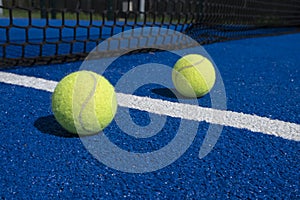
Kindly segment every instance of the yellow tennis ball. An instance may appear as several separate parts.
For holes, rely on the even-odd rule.
[[[90,71],[78,71],[63,78],[57,85],[52,96],[52,109],[55,117],[59,124],[69,132],[81,135],[90,135],[97,134],[110,124],[114,117],[117,109],[117,102],[114,87],[102,76]]]
[[[196,54],[189,54],[179,59],[174,66],[172,73],[172,80],[175,87],[178,92],[182,95],[186,97],[200,97],[205,95],[211,90],[214,85],[216,78],[215,70],[213,65],[209,59],[200,55]]]

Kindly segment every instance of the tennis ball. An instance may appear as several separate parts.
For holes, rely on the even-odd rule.
[[[59,124],[69,132],[83,136],[97,134],[112,122],[117,109],[117,103],[114,88],[104,77],[90,71],[77,71],[79,72],[72,73],[62,79],[57,85],[52,96],[52,109],[55,117]]]
[[[215,82],[216,78],[215,70],[213,64],[207,58],[197,54],[189,54],[179,59],[175,64],[172,73],[172,80],[175,87],[178,92],[183,96],[192,98],[201,97],[208,93],[212,88]]]

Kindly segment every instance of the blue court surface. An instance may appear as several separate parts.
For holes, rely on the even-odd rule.
[[[214,88],[211,93],[196,100],[199,105],[192,107],[183,103],[172,93],[173,88],[151,83],[146,84],[129,93],[116,88],[119,105],[115,120],[107,127],[98,139],[104,136],[120,150],[137,154],[136,163],[130,162],[131,169],[122,170],[126,163],[122,163],[122,156],[112,149],[104,149],[108,164],[95,157],[84,143],[90,138],[80,138],[65,131],[56,121],[51,110],[51,97],[54,86],[65,76],[81,69],[82,62],[13,68],[0,71],[0,90],[1,96],[0,113],[0,155],[0,195],[1,199],[64,199],[68,198],[81,199],[292,199],[300,199],[300,57],[300,33],[276,36],[245,39],[212,44],[203,46],[215,63],[224,84],[226,110],[212,107],[212,93],[218,93],[218,88]],[[115,86],[122,77],[137,66],[152,62],[172,67],[179,57],[167,51],[125,55],[114,61],[103,75]],[[211,151],[205,156],[199,157],[200,148],[205,142],[208,131],[212,125],[216,130],[222,130]],[[158,152],[174,142],[175,138],[180,142],[166,154],[159,154],[143,163],[138,160],[144,155],[149,155],[154,151]],[[124,128],[144,135],[143,130],[152,131],[146,127],[154,123],[164,122],[162,128],[147,136],[132,135],[125,133]],[[184,138],[190,137],[189,144],[181,143],[176,135],[182,122],[186,126],[180,136]],[[149,73],[158,76],[166,72],[154,67]],[[146,81],[147,77],[135,76],[131,82]],[[127,127],[119,127],[117,120],[129,122]],[[169,164],[155,168],[156,164],[171,160]],[[156,169],[147,170],[150,165]],[[96,135],[91,140],[98,140]],[[101,145],[93,147],[101,149]]]

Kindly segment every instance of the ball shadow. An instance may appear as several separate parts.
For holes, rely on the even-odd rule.
[[[174,88],[155,88],[151,90],[153,93],[159,95],[163,97],[175,99],[179,98],[182,99],[195,99],[193,98],[187,97],[182,95]]]
[[[48,115],[50,116],[46,116],[38,118],[34,123],[34,125],[37,129],[43,133],[60,137],[69,138],[75,138],[80,136],[73,134],[67,131],[58,123],[53,115]]]

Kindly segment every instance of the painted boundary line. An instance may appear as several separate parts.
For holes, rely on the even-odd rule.
[[[193,105],[176,103],[157,99],[153,99],[146,97],[141,97],[129,94],[117,93],[117,97],[119,106],[131,108],[162,115],[197,121],[203,121],[210,123],[222,125],[242,129],[246,129],[254,132],[258,132],[279,137],[290,140],[300,141],[300,125],[298,124],[276,120],[258,116],[235,112],[202,107]],[[0,82],[46,91],[53,92],[57,83],[57,82],[34,77],[27,76],[4,72],[0,72]]]

